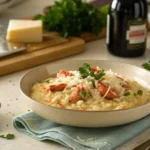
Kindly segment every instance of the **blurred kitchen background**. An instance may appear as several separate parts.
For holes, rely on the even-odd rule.
[[[5,27],[3,28],[7,28],[8,24],[8,20],[10,19],[10,15],[15,19],[30,17],[32,14],[32,16],[40,13],[43,13],[43,8],[50,5],[54,5],[53,4],[55,0],[0,0],[0,26],[1,24]],[[95,7],[99,7],[105,4],[108,4],[112,1],[110,0],[82,0],[88,2],[92,2],[93,6]],[[149,5],[150,6],[150,0],[147,0]],[[150,7],[149,8],[149,13],[150,11]],[[150,19],[150,16],[149,17]]]
[[[53,5],[55,0],[0,0],[0,30],[4,32],[3,28],[2,30],[2,25],[5,30],[5,33],[8,25],[8,20],[10,19],[10,15],[13,19],[27,18],[40,13],[43,13],[44,8],[48,6]],[[93,6],[98,7],[99,7],[105,4],[108,4],[112,1],[110,0],[85,0],[83,1],[89,2],[93,2]]]

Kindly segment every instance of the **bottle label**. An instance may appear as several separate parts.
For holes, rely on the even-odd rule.
[[[110,22],[110,15],[108,13],[107,18],[107,26],[106,39],[106,43],[109,44],[109,34]]]
[[[127,45],[128,49],[131,50],[142,48],[146,41],[147,33],[147,29],[146,20],[139,19],[137,20],[129,20],[128,23],[128,28],[126,36],[127,42],[128,40]]]

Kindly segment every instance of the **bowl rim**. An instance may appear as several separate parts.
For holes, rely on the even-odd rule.
[[[22,88],[22,83],[24,79],[29,74],[40,68],[46,68],[46,66],[52,65],[54,64],[44,64],[46,65],[39,66],[34,68],[30,70],[22,76],[20,80],[20,84],[19,87],[22,94],[27,98],[33,101],[43,105],[45,106],[52,107],[52,108],[66,111],[72,111],[76,112],[89,113],[87,112],[94,113],[109,113],[120,112],[124,112],[130,110],[141,108],[147,106],[145,105],[150,105],[150,102],[140,105],[129,108],[116,110],[112,110],[100,111],[96,111],[94,110],[90,111],[76,110],[63,108],[55,107],[50,105],[46,105],[46,104],[40,102],[33,99],[24,93],[23,89]],[[144,69],[144,68],[139,67],[135,65],[122,62],[115,61],[109,60],[96,60],[98,59],[94,60],[86,59],[85,60],[83,59],[80,59],[76,60],[62,60],[58,62],[57,62],[53,65],[57,65],[59,64],[72,62],[81,61],[92,61],[90,62],[94,61],[92,62],[97,61],[105,61],[113,63],[116,63],[124,65],[128,65],[134,67],[138,69],[140,69],[150,74],[150,72],[149,71]]]

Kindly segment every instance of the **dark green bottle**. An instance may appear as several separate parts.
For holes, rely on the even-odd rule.
[[[145,0],[112,0],[112,1],[110,5],[109,11],[107,19],[107,45],[109,52],[115,55],[125,57],[135,57],[143,55],[146,49],[147,29],[147,1]]]

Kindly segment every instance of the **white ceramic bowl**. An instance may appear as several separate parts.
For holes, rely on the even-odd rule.
[[[46,119],[59,123],[73,126],[86,127],[102,127],[119,125],[124,124],[135,121],[150,114],[150,103],[140,106],[133,108],[123,110],[107,111],[88,111],[70,110],[59,108],[57,108],[40,103],[31,99],[30,96],[30,90],[31,88],[34,83],[42,80],[47,78],[52,74],[54,74],[58,72],[58,70],[62,69],[67,70],[74,70],[83,65],[84,62],[88,63],[92,66],[99,66],[104,69],[109,70],[107,69],[112,69],[112,71],[131,79],[134,79],[141,82],[142,84],[146,86],[150,85],[150,72],[147,71],[139,67],[133,66],[133,65],[116,62],[111,61],[99,60],[78,60],[76,61],[72,61],[57,63],[51,63],[51,64],[44,67],[38,67],[32,70],[23,76],[23,77],[20,83],[20,87],[26,103],[27,102],[30,108],[36,113]]]

